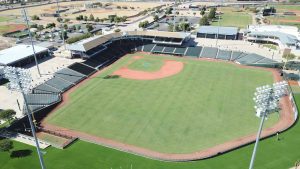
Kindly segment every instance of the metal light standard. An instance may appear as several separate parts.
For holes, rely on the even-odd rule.
[[[4,77],[10,81],[8,85],[8,89],[10,90],[17,91],[21,92],[23,97],[26,108],[26,112],[28,117],[32,133],[32,134],[34,138],[40,163],[42,169],[45,169],[44,161],[42,155],[40,151],[40,148],[37,137],[36,138],[35,128],[32,119],[31,114],[32,114],[27,103],[26,96],[25,98],[25,93],[29,93],[32,79],[28,70],[20,68],[10,67],[8,66],[4,68]]]
[[[60,29],[62,37],[64,49],[66,49],[65,43],[65,39],[64,35],[65,31],[63,27],[63,24],[60,22],[62,21],[62,17],[60,15],[59,2],[60,1],[56,0],[57,8],[57,14],[59,19],[60,17],[61,20],[59,20],[60,25]]]
[[[23,16],[25,21],[26,21],[28,33],[30,38],[32,48],[35,61],[39,76],[41,77],[40,69],[39,68],[37,59],[36,54],[35,47],[34,47],[32,35],[30,31],[29,21],[27,15],[26,9],[24,8],[22,8],[22,14]]]
[[[268,85],[256,88],[255,97],[252,99],[254,100],[256,105],[255,107],[256,111],[256,115],[261,118],[261,120],[259,128],[257,135],[255,144],[250,164],[249,169],[253,169],[255,157],[260,137],[265,119],[268,115],[274,112],[278,111],[279,105],[279,99],[285,95],[286,95],[287,91],[287,85],[288,85],[286,81],[283,81],[275,83],[272,86]]]

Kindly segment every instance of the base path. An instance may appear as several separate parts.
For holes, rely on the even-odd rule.
[[[221,144],[191,153],[183,154],[177,154],[163,153],[140,147],[109,139],[93,135],[78,131],[49,124],[42,121],[41,126],[49,130],[61,133],[65,135],[73,136],[85,141],[97,144],[115,149],[149,158],[154,159],[165,161],[188,161],[195,160],[204,159],[216,156],[233,150],[244,146],[254,142],[256,138],[256,132]],[[279,121],[273,126],[265,129],[262,131],[261,138],[263,138],[274,135],[278,132],[284,131],[290,128],[294,124],[295,120],[294,112],[292,108],[292,103],[289,96],[284,96],[280,101],[280,105],[281,109]],[[63,94],[63,101],[53,110],[50,113],[54,112],[60,107],[67,103],[69,99],[69,94],[84,83],[90,79],[98,75],[101,71],[95,74],[88,79],[86,79],[70,90]],[[258,69],[264,70],[272,72],[275,82],[283,80],[279,73],[276,69],[265,68],[246,66],[241,65],[230,62],[225,63],[233,64],[240,67]],[[209,59],[194,59],[197,60],[207,60],[217,62],[224,62],[224,61]],[[179,63],[171,62],[171,65]]]
[[[113,75],[117,75],[122,77],[123,78],[138,80],[152,80],[164,78],[174,75],[178,73],[183,69],[184,65],[182,62],[171,60],[165,60],[163,65],[160,70],[153,72],[149,72],[134,70],[130,69],[126,67],[123,67],[113,73]]]

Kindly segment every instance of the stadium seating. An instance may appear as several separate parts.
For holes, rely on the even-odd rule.
[[[210,47],[204,47],[202,50],[200,57],[209,58],[216,58],[218,50],[218,48]]]
[[[69,68],[80,73],[85,75],[88,76],[95,72],[97,70],[93,68],[80,63],[75,63],[67,67]]]
[[[202,50],[202,47],[198,46],[194,47],[188,47],[186,52],[185,55],[186,56],[194,57],[198,58]]]
[[[68,89],[73,86],[73,84],[64,80],[61,79],[57,77],[53,77],[53,78],[45,82],[48,85],[52,87],[57,89],[62,92],[66,91]]]
[[[176,47],[174,52],[172,52],[176,55],[184,55],[186,50],[188,49],[184,47]]]
[[[218,54],[216,58],[219,59],[226,60],[230,60],[232,52],[232,51],[223,50],[219,50]]]
[[[57,89],[50,86],[46,84],[41,84],[39,85],[34,88],[33,89],[33,93],[39,93],[44,94],[42,93],[47,94],[53,93],[57,93],[61,92]]]
[[[59,94],[26,94],[25,96],[28,104],[31,105],[49,105],[55,103],[60,100],[60,98]]]
[[[157,45],[153,48],[152,52],[155,53],[162,53],[163,49],[164,51],[164,46]]]
[[[58,77],[74,84],[76,84],[80,81],[86,77],[86,76],[80,73],[75,71],[68,68],[63,68],[65,69],[62,69],[57,72],[56,72],[54,76],[57,77]]]
[[[240,57],[243,53],[244,52],[241,52],[233,51],[231,57],[231,59],[229,60],[233,61]]]
[[[174,54],[175,48],[175,47],[166,46],[162,52],[166,54]]]
[[[144,45],[143,51],[146,52],[151,52],[153,48],[155,45],[156,44],[146,44],[148,45]]]
[[[248,64],[255,63],[265,58],[261,56],[256,54],[248,54],[243,57],[241,57],[235,61],[242,64]]]

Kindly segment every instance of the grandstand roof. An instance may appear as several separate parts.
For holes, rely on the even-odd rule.
[[[201,26],[198,31],[198,33],[209,34],[214,34],[231,35],[236,35],[238,32],[238,28],[236,27],[226,27],[210,26]]]
[[[281,32],[273,31],[264,31],[262,32],[258,31],[254,31],[247,34],[250,34],[248,35],[257,36],[271,36],[278,37],[281,42],[285,44],[296,44],[298,42],[297,37],[292,35]]]
[[[34,54],[32,49],[31,45],[19,45],[6,49],[0,51],[0,65],[9,65],[24,59],[33,55]],[[35,51],[36,53],[40,53],[48,50],[48,49],[43,47],[34,45]]]
[[[175,38],[179,38],[183,39],[191,35],[189,34],[191,33],[179,32],[172,32],[154,31],[127,31],[129,32],[117,33],[113,33],[105,35],[90,37],[92,38],[85,39],[76,43],[69,45],[68,48],[70,50],[80,51],[85,52],[100,45],[105,43],[111,39],[114,38],[118,38],[124,36],[145,36],[162,37]]]

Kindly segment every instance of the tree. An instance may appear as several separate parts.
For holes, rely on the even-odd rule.
[[[40,20],[40,18],[36,15],[34,15],[30,18],[33,20]]]
[[[80,24],[79,26],[78,24],[76,27],[76,30],[80,30],[81,28]]]
[[[7,139],[2,139],[4,140],[0,140],[0,151],[4,152],[8,151],[6,152],[10,152],[11,149],[13,149],[13,142]]]
[[[128,9],[128,7],[126,6],[121,7],[124,9]]]
[[[177,10],[176,15],[179,15],[179,11],[178,12]]]
[[[64,18],[64,23],[66,23],[70,21],[70,19],[66,18],[65,20]]]
[[[115,29],[114,32],[117,32],[115,33],[122,31],[119,29]]]
[[[0,119],[7,121],[10,123],[13,119],[16,114],[16,112],[15,111],[11,109],[6,109],[8,110],[4,110],[0,112]]]
[[[199,24],[202,25],[209,25],[209,21],[207,16],[205,14],[200,20]]]
[[[201,10],[200,15],[202,15],[202,17],[205,13],[205,11],[203,10]]]
[[[74,25],[70,28],[72,28],[72,30],[76,30],[76,26]]]
[[[288,53],[290,54],[286,54],[282,56],[282,57],[286,59],[285,63],[284,64],[283,69],[286,69],[286,66],[287,62],[296,58],[296,57],[297,56],[292,53]]]
[[[153,17],[154,21],[157,21],[159,19],[158,15],[156,15]]]
[[[168,30],[169,32],[173,32],[173,27],[174,25],[173,24],[169,24],[168,26]]]
[[[95,20],[95,22],[100,22],[100,20],[98,16]]]
[[[88,17],[86,16],[84,16],[83,20],[86,21],[88,21]]]
[[[167,14],[167,15],[172,13],[173,8],[169,7],[168,9],[167,7],[165,14]]]
[[[46,26],[46,28],[52,28],[56,26],[56,24],[54,23],[48,23]]]
[[[142,28],[146,28],[148,26],[149,22],[147,20],[143,22],[141,22],[139,23],[139,27]]]
[[[89,32],[93,30],[94,29],[92,25],[91,24],[87,24],[86,27],[88,31]]]
[[[63,19],[60,17],[59,16],[56,20],[58,21],[56,22],[62,22]]]
[[[116,16],[115,18],[114,16],[114,22],[117,23],[121,22],[121,18]]]
[[[94,21],[94,17],[93,14],[90,14],[89,19],[90,21]]]
[[[67,31],[63,30],[62,33],[61,31],[59,35],[60,39],[67,39],[68,38],[67,33]],[[62,36],[63,34],[64,38]]]
[[[39,26],[37,24],[34,24],[30,25],[30,28],[37,28]]]
[[[40,31],[44,29],[44,26],[42,25],[38,25],[37,29]]]
[[[68,25],[66,24],[63,25],[63,26],[66,31],[68,29]]]
[[[216,8],[211,8],[208,15],[208,19],[212,20],[213,19],[215,18],[216,12]]]
[[[182,31],[190,31],[190,24],[188,23],[180,23],[179,25],[179,29]]]
[[[76,20],[83,20],[84,19],[83,15],[78,15],[80,16],[76,17]]]
[[[121,6],[117,6],[117,9],[121,9]]]

